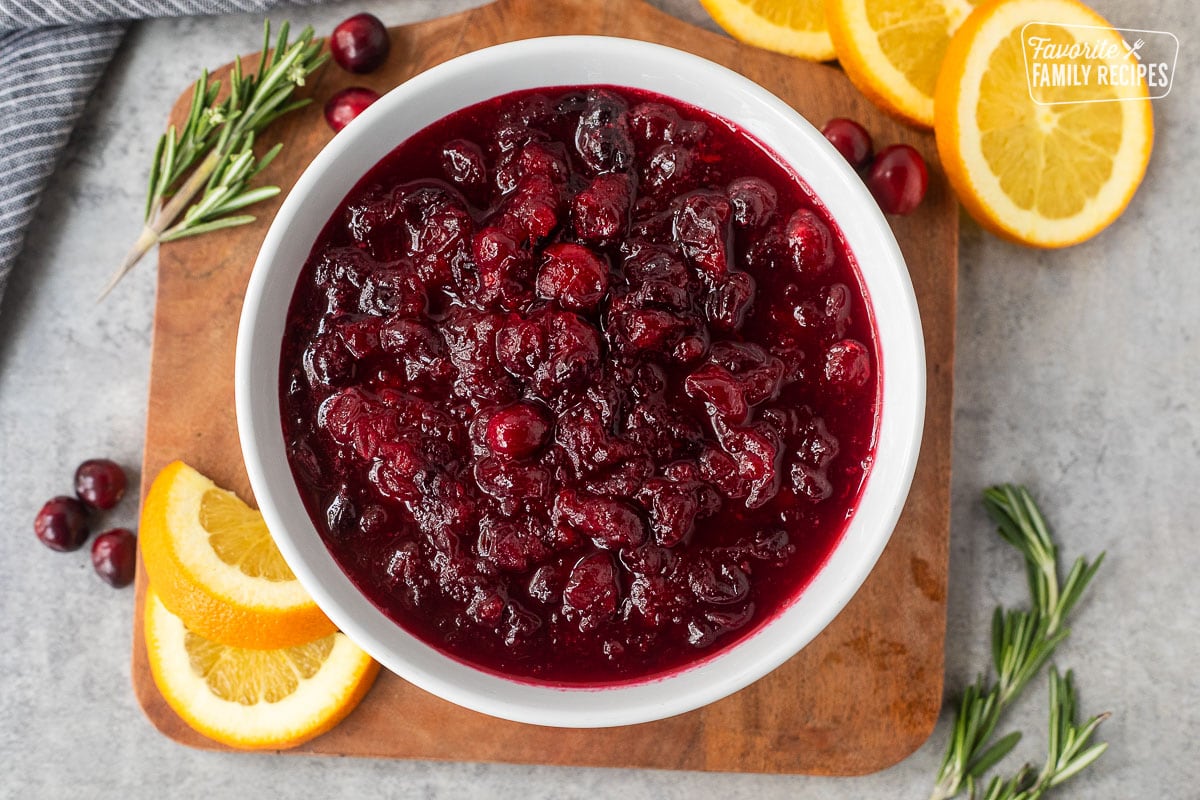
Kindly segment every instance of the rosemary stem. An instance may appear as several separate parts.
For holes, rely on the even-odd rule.
[[[213,149],[196,168],[180,188],[167,203],[156,210],[150,223],[146,224],[134,244],[97,298],[97,302],[102,301],[117,284],[149,250],[158,244],[161,236],[170,224],[182,214],[188,205],[203,188],[222,158],[217,151]]]

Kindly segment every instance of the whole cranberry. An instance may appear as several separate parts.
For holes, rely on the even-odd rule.
[[[546,413],[541,406],[528,402],[518,402],[495,413],[488,422],[486,433],[486,439],[488,446],[493,452],[515,458],[523,458],[536,452],[549,440],[550,426]]]
[[[754,177],[742,177],[731,182],[726,189],[733,209],[733,221],[739,226],[745,228],[756,228],[766,223],[774,212],[777,205],[777,194],[774,188],[764,180]]]
[[[90,459],[80,464],[75,473],[75,490],[78,497],[90,507],[105,510],[115,507],[124,495],[127,485],[125,473],[119,465],[108,459]]]
[[[866,175],[866,184],[884,212],[889,214],[902,215],[910,213],[917,208],[925,195],[928,183],[927,167],[921,154],[909,145],[900,144],[887,147],[877,155]]]
[[[832,345],[825,354],[824,374],[827,381],[832,385],[848,389],[858,389],[866,384],[871,374],[870,358],[866,347],[855,339],[845,339]]]
[[[134,577],[136,560],[136,538],[130,529],[118,528],[102,533],[93,541],[91,552],[92,563],[98,575],[107,583],[116,588],[121,588],[131,583]]]
[[[797,272],[807,275],[819,275],[828,270],[833,264],[836,253],[831,232],[828,227],[814,211],[807,209],[800,209],[789,218],[785,230],[787,251]]]
[[[861,169],[867,165],[871,158],[873,147],[872,139],[864,127],[856,121],[846,118],[835,118],[828,121],[822,130],[823,134],[855,169]]]
[[[335,133],[341,130],[368,107],[379,99],[380,95],[373,90],[363,87],[349,87],[334,94],[327,102],[324,108],[324,114],[327,123]]]
[[[379,67],[386,58],[390,49],[390,41],[387,29],[378,18],[368,13],[360,13],[341,22],[334,29],[329,39],[329,48],[334,59],[342,68],[354,73],[367,73]]]
[[[35,518],[34,525],[35,533],[44,544],[52,549],[65,552],[76,550],[82,546],[89,536],[85,505],[76,498],[65,496],[56,496],[45,503]]]

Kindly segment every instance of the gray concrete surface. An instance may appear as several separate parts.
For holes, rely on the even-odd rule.
[[[1111,748],[1095,768],[1058,796],[1110,800],[1200,797],[1200,700],[1195,669],[1200,660],[1200,593],[1195,589],[1200,501],[1195,475],[1200,453],[1200,295],[1197,161],[1200,96],[1194,65],[1200,25],[1186,2],[1097,0],[1095,5],[1120,27],[1170,29],[1183,43],[1172,95],[1156,104],[1157,142],[1146,183],[1118,224],[1092,242],[1063,252],[1035,252],[1003,243],[963,222],[955,404],[952,565],[946,691],[958,692],[986,664],[989,616],[995,604],[1023,598],[1022,576],[1015,556],[992,535],[977,501],[981,487],[1000,480],[1026,481],[1040,497],[1068,554],[1108,552],[1110,558],[1057,661],[1078,671],[1084,710],[1114,712],[1101,731]],[[104,454],[132,467],[140,463],[155,273],[153,259],[141,264],[104,305],[93,304],[94,294],[136,233],[149,150],[171,102],[200,69],[256,47],[256,18],[157,21],[136,26],[87,110],[46,196],[0,312],[0,517],[6,530],[0,542],[0,784],[1,797],[222,797],[226,796],[628,798],[926,798],[948,731],[948,713],[927,745],[897,766],[869,777],[844,779],[214,754],[185,749],[161,737],[143,718],[128,683],[133,590],[112,591],[94,576],[85,552],[63,555],[42,548],[29,529],[38,505],[51,494],[68,491],[73,467],[83,458]],[[362,0],[286,12],[293,22],[325,29],[364,7],[393,25],[467,7],[471,0]],[[1008,718],[1008,727],[1030,731],[1011,763],[1042,758],[1045,681],[1039,681]],[[658,0],[668,11],[707,27],[714,26],[694,0]],[[137,503],[126,501],[106,522],[133,525]]]

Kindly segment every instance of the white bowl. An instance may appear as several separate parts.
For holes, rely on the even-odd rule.
[[[385,667],[423,689],[461,706],[515,721],[560,727],[602,727],[646,722],[686,712],[733,693],[773,670],[813,639],[847,603],[869,573],[888,540],[907,496],[917,457],[924,416],[925,371],[923,342],[915,299],[904,261],[889,227],[861,181],[821,134],[785,103],[741,75],[696,56],[662,46],[610,37],[566,36],[519,41],[470,53],[428,70],[388,93],[332,139],[304,172],[280,208],[263,244],[246,291],[236,353],[236,405],[242,448],[251,484],[268,526],[288,564],[330,619]],[[794,603],[740,642],[694,667],[638,683],[596,688],[562,688],[511,680],[480,671],[445,655],[405,632],[362,595],[331,557],[305,510],[285,455],[278,388],[285,317],[301,269],[327,220],[362,176],[407,137],[457,109],[528,87],[605,84],[650,90],[695,105],[730,120],[768,146],[800,175],[836,220],[859,267],[873,307],[881,362],[882,398],[875,461],[850,524],[826,563]]]

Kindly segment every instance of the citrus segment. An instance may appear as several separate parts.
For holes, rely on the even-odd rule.
[[[1153,120],[1145,84],[1129,86],[1090,84],[1037,88],[1032,95],[1022,38],[1036,34],[1069,45],[1076,40],[1069,26],[1086,26],[1088,40],[1107,39],[1119,54],[1125,52],[1122,38],[1105,20],[1075,0],[990,0],[969,17],[950,44],[936,91],[936,137],[939,154],[948,178],[965,208],[983,227],[1009,240],[1041,247],[1061,247],[1089,239],[1112,222],[1128,204],[1144,175],[1152,147]],[[1110,64],[1113,68],[1126,58],[1118,55]]]
[[[297,746],[332,728],[351,711],[368,691],[380,667],[340,632],[295,647],[272,650],[241,649],[215,643],[188,630],[181,619],[166,609],[151,585],[145,594],[144,629],[151,674],[166,702],[191,727],[215,741],[241,749],[283,749]]]
[[[828,26],[837,56],[848,77],[867,97],[884,110],[912,124],[931,128],[934,119],[933,98],[936,83],[950,38],[972,10],[976,0],[827,0]]]
[[[235,566],[245,575],[272,581],[294,581],[295,577],[274,545],[260,513],[248,507],[231,492],[214,488],[205,492],[201,498],[199,510],[199,523],[208,534],[209,544],[220,559],[227,564]]]
[[[261,515],[190,467],[178,461],[169,465],[155,478],[144,504],[139,538],[146,574],[165,606],[183,619],[188,628],[213,641],[233,646],[266,649],[298,645],[336,631],[287,566],[262,521]]]
[[[815,61],[829,61],[835,56],[834,49],[826,25],[825,0],[701,0],[702,5],[722,28],[737,40],[766,49]]]

